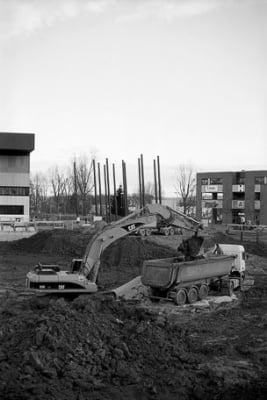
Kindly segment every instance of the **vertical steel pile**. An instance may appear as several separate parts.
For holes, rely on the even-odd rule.
[[[94,158],[92,162],[93,164],[93,168],[94,184],[94,190],[95,206],[95,213],[96,217],[98,215],[97,198],[97,186],[96,173],[96,169],[95,160]]]

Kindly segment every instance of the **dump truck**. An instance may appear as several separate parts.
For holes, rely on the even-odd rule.
[[[154,221],[147,225],[145,225],[138,229],[135,233],[138,236],[149,236],[152,234],[158,234],[167,236],[170,235],[170,236],[177,235],[182,235],[184,231],[180,228],[176,226],[172,225],[168,225],[163,219],[156,215]]]
[[[172,258],[148,260],[143,263],[141,279],[142,284],[151,288],[151,297],[158,299],[162,298],[174,301],[175,304],[180,305],[187,303],[192,303],[206,298],[210,290],[215,290],[225,294],[231,295],[236,288],[240,288],[245,277],[245,251],[243,246],[237,245],[223,245],[217,244],[212,251],[193,258],[187,262],[184,256],[180,256]]]

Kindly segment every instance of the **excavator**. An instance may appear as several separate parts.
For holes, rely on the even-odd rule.
[[[101,255],[106,248],[116,241],[135,232],[142,227],[154,222],[155,218],[158,224],[163,223],[173,227],[187,230],[195,232],[190,239],[194,244],[194,251],[196,254],[200,252],[202,244],[202,238],[197,235],[199,230],[203,229],[201,223],[186,215],[161,204],[147,204],[146,206],[138,210],[119,220],[106,225],[93,236],[86,248],[85,253],[82,259],[72,259],[70,271],[62,271],[58,265],[44,265],[39,263],[34,269],[27,274],[26,283],[26,288],[39,292],[53,294],[57,293],[76,294],[95,293],[98,289],[97,282],[98,272],[100,267]]]

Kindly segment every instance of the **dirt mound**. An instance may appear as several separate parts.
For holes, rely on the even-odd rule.
[[[129,236],[120,240],[106,249],[101,258],[101,264],[98,282],[100,285],[105,287],[119,285],[127,282],[128,281],[141,274],[142,265],[144,260],[159,258],[164,258],[176,256],[177,254],[176,250],[169,248],[165,246],[161,246],[150,240],[136,237],[129,237]]]
[[[233,398],[220,396],[225,378],[218,366],[208,369],[203,366],[209,364],[212,350],[206,355],[198,351],[191,351],[192,342],[186,327],[181,327],[167,322],[162,317],[148,314],[143,310],[125,303],[115,303],[96,297],[87,298],[83,296],[71,303],[67,303],[63,300],[49,300],[29,301],[19,305],[10,300],[1,307],[1,336],[0,369],[1,373],[0,392],[3,399],[79,399],[124,399],[146,399],[150,398],[161,399],[193,399]],[[230,386],[239,378],[240,384],[236,383],[234,394],[241,398],[245,399],[240,390],[246,382],[242,376],[238,376],[239,372],[233,371]],[[261,390],[255,375],[254,386]]]
[[[4,400],[52,400],[78,399],[107,400],[138,399],[142,400],[207,399],[229,400],[234,398],[259,400],[267,397],[266,374],[267,357],[266,352],[266,293],[262,275],[258,280],[259,288],[255,287],[245,298],[243,306],[220,310],[210,314],[199,314],[197,310],[188,309],[186,322],[161,313],[152,313],[135,302],[114,302],[99,293],[93,296],[81,296],[71,303],[62,299],[34,298],[22,301],[18,298],[4,299],[0,304],[0,398]],[[148,238],[127,237],[110,246],[102,255],[99,282],[104,287],[119,285],[140,274],[142,263],[144,259],[172,257],[177,250],[162,246]],[[16,268],[20,268],[21,257],[31,253],[39,253],[48,259],[58,254],[81,257],[91,236],[87,233],[55,230],[40,233],[22,241],[6,244],[16,254]],[[219,237],[218,242],[223,242],[223,237]]]
[[[83,254],[84,250],[92,235],[82,231],[76,232],[78,231],[59,230],[51,230],[41,231],[30,237],[19,240],[12,242],[5,243],[6,250],[30,253],[44,253],[48,254],[69,255],[74,257]]]

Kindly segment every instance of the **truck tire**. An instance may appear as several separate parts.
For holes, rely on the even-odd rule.
[[[188,303],[193,304],[191,303],[195,303],[198,299],[198,291],[195,287],[191,287],[188,292],[187,299],[188,297]]]
[[[164,235],[167,236],[169,235],[169,231],[166,227],[163,231]]]
[[[181,289],[178,290],[174,298],[174,300],[175,304],[180,306],[185,304],[187,300],[187,294],[186,290],[181,288]]]
[[[139,235],[141,236],[145,236],[146,234],[146,230],[144,228],[140,228],[139,231]]]
[[[230,279],[229,286],[229,295],[232,296],[233,295],[235,286],[233,281]]]
[[[146,236],[150,236],[151,234],[151,229],[146,229],[145,234]]]
[[[174,228],[170,228],[169,231],[169,235],[173,236],[175,233],[175,232]]]
[[[199,291],[198,296],[200,300],[205,299],[208,295],[208,286],[204,284],[202,284],[199,289]]]

